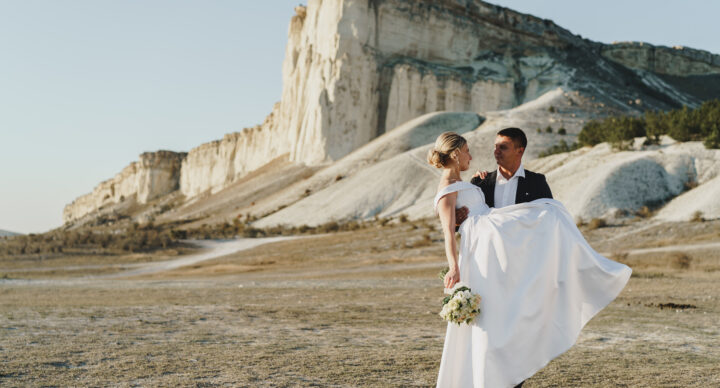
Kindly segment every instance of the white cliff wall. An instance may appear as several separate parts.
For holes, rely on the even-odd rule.
[[[707,52],[679,46],[671,47],[655,46],[641,42],[620,42],[603,46],[602,55],[606,58],[630,68],[654,72],[659,74],[684,77],[694,75],[720,74],[720,55]]]
[[[182,161],[187,154],[168,151],[158,151],[150,153],[144,153],[140,155],[139,161],[133,162],[112,178],[102,182],[90,193],[78,198],[64,208],[63,215],[64,222],[70,222],[80,218],[87,214],[95,211],[104,206],[118,203],[134,196],[139,203],[143,204],[161,196],[177,190],[179,186],[180,170]]]

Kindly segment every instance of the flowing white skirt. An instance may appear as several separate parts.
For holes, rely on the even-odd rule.
[[[468,284],[472,291],[482,296],[481,313],[471,325],[448,324],[437,384],[438,387],[476,387],[497,388],[512,387],[533,375],[550,361],[569,349],[575,342],[586,323],[617,296],[625,286],[631,274],[631,268],[601,256],[589,246],[562,204],[552,199],[540,199],[535,201],[492,210],[489,214],[470,217],[462,225],[459,261],[460,281]]]

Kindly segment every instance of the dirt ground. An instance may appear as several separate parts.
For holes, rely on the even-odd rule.
[[[6,272],[0,283],[0,386],[283,386],[384,387],[433,386],[437,374],[446,326],[437,315],[443,289],[436,273],[445,265],[439,231],[433,222],[417,222],[279,242],[162,273],[124,279],[78,278],[68,271],[64,276],[19,276],[26,272]],[[528,380],[524,387],[720,387],[720,254],[713,248],[672,250],[674,245],[707,245],[720,241],[720,220],[702,223],[660,224],[647,222],[583,231],[593,246],[634,267],[634,275],[620,296],[587,325],[575,346]],[[107,274],[101,265],[96,269],[85,267],[82,276]],[[654,253],[634,250],[661,246],[670,250]],[[0,260],[0,268],[19,269]],[[98,266],[97,257],[88,261]],[[83,265],[76,258],[71,265]]]

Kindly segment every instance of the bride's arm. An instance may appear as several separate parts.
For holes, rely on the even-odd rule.
[[[441,221],[444,238],[445,251],[449,265],[449,270],[444,279],[445,288],[451,288],[459,281],[458,256],[455,237],[455,207],[457,196],[457,192],[453,192],[443,197],[439,200],[437,209]]]

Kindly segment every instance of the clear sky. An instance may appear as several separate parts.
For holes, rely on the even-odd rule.
[[[60,225],[63,206],[114,175],[144,152],[162,149],[186,151],[202,143],[221,138],[223,134],[261,123],[281,94],[281,66],[284,55],[288,22],[300,0],[0,0],[0,229],[26,233],[41,232]],[[720,28],[715,18],[720,14],[720,0],[612,0],[594,1],[562,0],[499,0],[494,3],[552,20],[575,33],[596,41],[634,40],[666,45],[682,45],[720,53]]]

